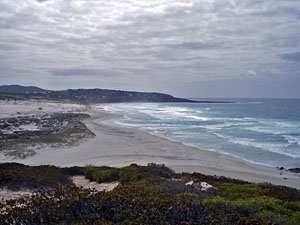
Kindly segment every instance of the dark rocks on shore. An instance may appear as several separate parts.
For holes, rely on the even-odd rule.
[[[296,167],[298,168],[294,168],[288,169],[289,172],[298,173],[300,173],[300,168]]]
[[[276,167],[278,170],[283,171],[285,170],[286,171],[294,173],[300,173],[300,168],[296,167],[296,168],[285,169],[284,167]],[[282,175],[282,172],[279,174]]]

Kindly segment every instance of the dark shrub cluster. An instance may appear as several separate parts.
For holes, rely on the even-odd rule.
[[[147,175],[157,177],[169,179],[174,178],[179,178],[180,176],[174,172],[174,171],[167,167],[163,164],[161,164],[149,163],[147,167],[145,167],[145,172]]]
[[[0,216],[0,223],[4,225],[9,224],[109,224],[193,224],[262,224],[262,222],[256,218],[244,216],[237,213],[216,213],[208,208],[203,204],[192,196],[187,197],[170,194],[157,186],[157,182],[153,182],[148,180],[141,180],[141,181],[129,183],[121,186],[114,191],[108,193],[102,192],[96,192],[85,190],[72,186],[64,186],[56,188],[52,190],[42,191],[31,198],[26,200],[20,200],[16,202],[10,202],[6,204],[6,214]],[[16,204],[22,206],[14,207]]]
[[[246,224],[250,225],[269,224],[296,225],[300,224],[300,191],[295,189],[267,184],[254,184],[222,177],[208,176],[196,173],[192,174],[176,174],[164,166],[152,164],[145,166],[132,165],[122,168],[98,167],[85,167],[60,168],[49,166],[32,167],[13,163],[15,164],[0,164],[0,183],[2,187],[7,186],[17,189],[24,187],[45,187],[34,195],[26,198],[0,203],[0,224],[115,224],[213,224]],[[110,192],[98,192],[94,190],[78,188],[70,184],[69,176],[84,174],[90,179],[99,182],[118,180],[122,183]],[[196,182],[205,181],[215,186],[214,191],[202,191],[198,187],[184,184],[192,179]]]
[[[195,173],[195,172],[191,174],[187,173],[182,173],[182,175],[181,177],[183,181],[188,181],[192,180],[196,182],[202,182],[204,181],[214,186],[218,186],[220,184],[226,183],[226,182],[230,183],[241,184],[245,184],[250,183],[245,181],[244,181],[221,176],[216,176],[206,175],[199,173]]]
[[[72,182],[68,178],[68,169],[62,169],[52,166],[40,166],[32,167],[21,164],[15,163],[5,163],[0,165],[0,187],[5,187],[13,190],[26,189],[51,188],[60,185],[65,184],[69,184]]]

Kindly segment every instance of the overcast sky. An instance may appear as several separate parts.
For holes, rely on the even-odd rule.
[[[159,91],[183,97],[300,97],[300,0],[47,0],[0,0],[0,84],[11,84],[34,85],[49,89],[84,88],[92,87],[144,91]]]

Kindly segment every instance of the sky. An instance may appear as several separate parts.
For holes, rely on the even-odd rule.
[[[181,97],[282,97],[300,98],[300,0],[294,0],[90,0],[0,0],[0,84],[34,85],[53,90],[72,88],[103,88],[142,91],[151,91],[168,93]]]

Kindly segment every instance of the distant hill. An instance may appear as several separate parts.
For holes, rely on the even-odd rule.
[[[45,90],[38,87],[28,87],[16,85],[5,85],[0,87],[0,95],[2,99],[5,98],[30,99],[37,99],[60,100],[67,100],[79,102],[84,103],[106,103],[129,102],[195,102],[187,99],[177,98],[167,94],[159,93],[140,92],[126,91],[115,90],[101,89],[70,89],[66,90],[58,91]]]
[[[29,86],[11,85],[3,85],[1,86],[0,87],[0,92],[3,93],[27,93],[25,92],[32,93],[45,93],[48,91],[43,89],[42,89],[38,87],[33,86]]]

